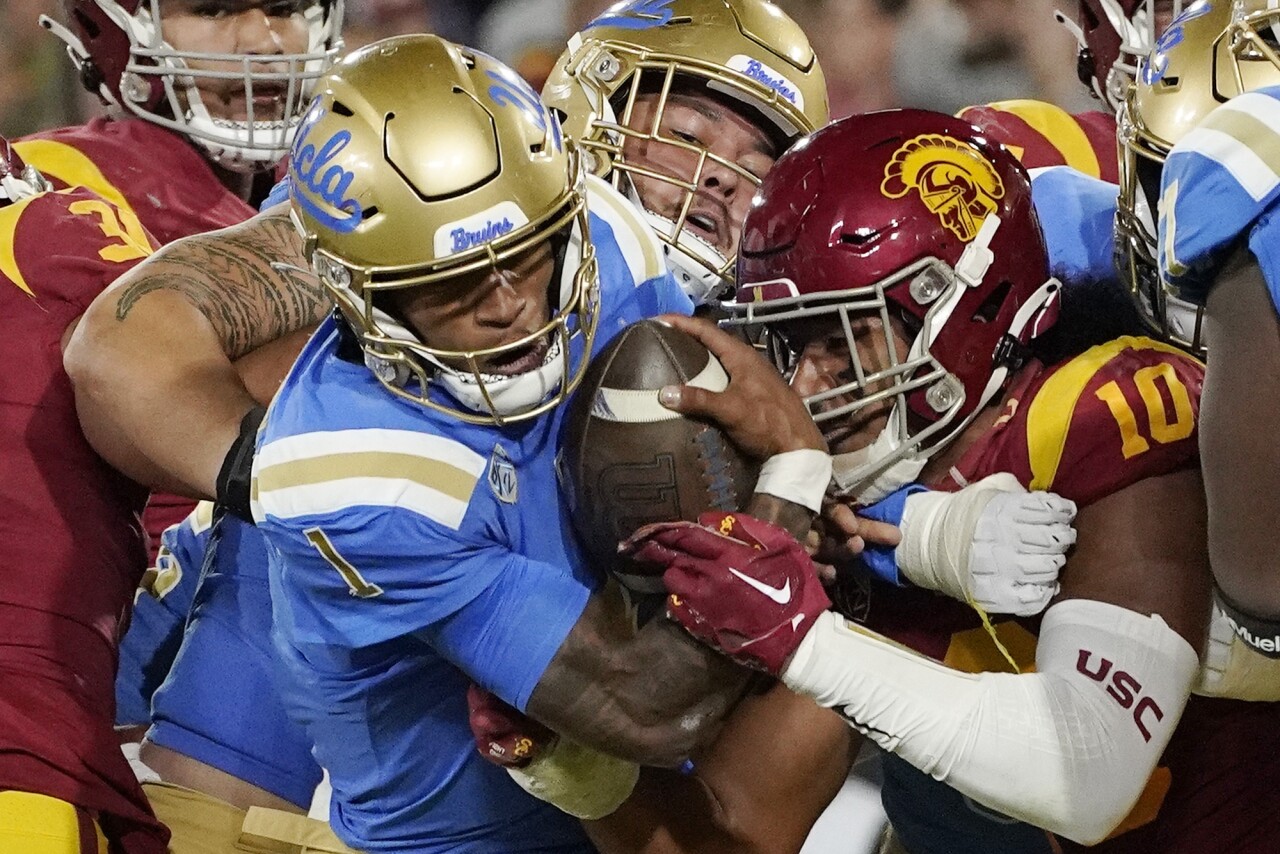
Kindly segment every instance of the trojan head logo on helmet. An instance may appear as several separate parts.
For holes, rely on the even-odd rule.
[[[734,242],[723,225],[711,222],[698,197],[717,181],[715,170],[729,170],[745,183],[748,197],[762,176],[712,152],[713,141],[667,128],[666,116],[674,93],[698,93],[733,103],[765,131],[776,153],[829,120],[825,79],[812,48],[799,26],[767,0],[635,0],[614,5],[572,38],[542,90],[545,102],[564,116],[566,133],[578,142],[596,175],[607,176],[640,206],[668,250],[670,266],[696,301],[714,296],[732,282]],[[663,182],[673,189],[670,201],[659,206],[636,190],[647,182]],[[688,153],[688,170],[654,167],[662,151]],[[637,108],[638,97],[656,98],[653,107]]]
[[[270,3],[247,0],[133,0],[61,0],[66,24],[42,16],[41,23],[63,40],[86,88],[112,107],[185,135],[220,166],[240,173],[270,169],[288,153],[293,134],[311,97],[313,84],[339,53],[343,0],[286,0]],[[214,36],[232,41],[216,45],[207,43]],[[227,17],[243,24],[231,32]]]
[[[1080,0],[1078,20],[1073,23],[1057,12],[1058,18],[1075,36],[1078,42],[1077,71],[1081,81],[1114,112],[1119,109],[1135,79],[1138,61],[1150,52],[1164,29],[1191,2],[1180,0]]]
[[[1122,279],[1127,281],[1140,313],[1160,336],[1190,350],[1203,353],[1202,310],[1167,293],[1159,278],[1156,257],[1156,213],[1162,167],[1171,148],[1219,105],[1247,91],[1280,84],[1280,55],[1276,52],[1280,30],[1280,11],[1271,0],[1199,0],[1189,4],[1160,37],[1153,52],[1139,64],[1137,81],[1119,115],[1120,181],[1116,228],[1117,265]]]
[[[40,172],[23,160],[14,149],[8,139],[0,136],[0,208],[52,189],[50,185]]]
[[[763,183],[745,223],[739,259],[736,322],[765,325],[765,341],[798,387],[832,447],[837,485],[860,500],[871,501],[915,478],[929,456],[952,439],[991,401],[1026,356],[1028,342],[1055,321],[1057,282],[1049,277],[1047,255],[1031,199],[1029,178],[1012,154],[960,119],[920,110],[894,110],[849,117],[829,125],[782,157]],[[840,361],[813,372],[806,362],[810,346],[837,353]],[[796,370],[824,377],[813,392],[801,386]],[[856,434],[866,439],[853,448],[848,440]]]
[[[492,58],[430,35],[386,39],[349,55],[326,76],[298,134],[290,160],[291,205],[314,267],[361,343],[367,364],[381,383],[393,393],[473,423],[505,423],[540,415],[564,399],[580,379],[594,334],[598,306],[596,265],[587,227],[583,172],[557,121],[516,73]],[[431,290],[445,295],[549,244],[557,260],[548,291],[549,315],[519,339],[468,351],[442,348],[392,309],[397,299]],[[531,363],[517,373],[493,367],[514,361]]]

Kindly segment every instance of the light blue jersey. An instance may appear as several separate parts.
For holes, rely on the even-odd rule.
[[[164,531],[152,596],[139,596],[134,621],[122,644],[120,673],[117,678],[118,720],[130,724],[150,722],[147,739],[268,791],[306,809],[322,774],[311,754],[311,743],[299,726],[289,719],[280,699],[274,650],[269,640],[271,613],[264,539],[254,527],[230,515],[214,521],[212,505],[203,501],[185,521]]]
[[[1031,170],[1032,197],[1044,236],[1050,264],[1050,274],[1062,281],[1065,287],[1098,282],[1119,282],[1114,263],[1115,236],[1114,227],[1117,206],[1118,186],[1067,166],[1055,166]]]
[[[155,566],[136,594],[129,628],[121,642],[116,683],[116,726],[148,725],[151,720],[151,702],[155,691],[168,674],[179,648],[198,582],[213,519],[213,504],[202,501],[183,521],[166,529],[162,535]]]
[[[1163,167],[1157,253],[1162,278],[1183,298],[1202,306],[1220,268],[1234,248],[1244,239],[1258,261],[1275,304],[1280,307],[1280,224],[1274,223],[1276,204],[1280,197],[1280,87],[1268,87],[1236,97],[1214,109],[1172,149]]]
[[[330,822],[341,838],[360,850],[436,852],[590,851],[578,821],[524,793],[503,770],[478,755],[468,724],[465,691],[472,680],[521,710],[585,605],[597,576],[581,559],[558,495],[554,463],[558,428],[566,407],[506,428],[474,425],[389,394],[367,369],[352,335],[331,319],[316,332],[278,394],[259,436],[255,467],[255,516],[269,543],[276,646],[291,677],[285,703],[313,737],[318,762],[329,770],[334,792]],[[690,312],[692,306],[662,265],[659,245],[626,200],[592,182],[590,229],[600,266],[602,308],[595,349],[631,322],[666,311]]]

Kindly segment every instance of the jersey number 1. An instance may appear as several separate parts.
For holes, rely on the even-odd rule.
[[[358,570],[339,553],[323,530],[317,527],[304,530],[305,536],[325,560],[338,571],[348,586],[351,595],[361,598],[370,598],[382,594],[383,590],[380,586],[367,582]]]
[[[1159,444],[1169,444],[1189,437],[1195,429],[1195,418],[1187,388],[1177,376],[1173,364],[1166,362],[1138,369],[1131,378],[1144,403],[1148,416],[1149,438]],[[1135,414],[1117,381],[1112,380],[1099,388],[1094,394],[1107,405],[1119,428],[1122,440],[1122,454],[1126,460],[1150,450],[1150,441],[1140,433]],[[1173,407],[1173,418],[1171,422],[1166,412],[1166,401],[1160,387],[1160,380],[1166,388]]]

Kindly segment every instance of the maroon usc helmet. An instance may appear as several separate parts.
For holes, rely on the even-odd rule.
[[[1135,79],[1137,62],[1154,48],[1157,39],[1161,34],[1161,24],[1166,24],[1188,4],[1180,0],[1079,0],[1078,22],[1072,23],[1059,13],[1059,21],[1071,30],[1078,40],[1077,72],[1082,82],[1115,112],[1123,102],[1128,89]]]
[[[779,160],[762,185],[745,222],[738,263],[737,323],[764,324],[764,339],[787,371],[801,350],[793,330],[813,321],[845,337],[852,363],[843,383],[806,400],[816,422],[849,417],[876,404],[893,400],[889,424],[870,448],[837,461],[837,481],[843,490],[864,498],[913,479],[929,455],[954,437],[998,393],[1008,375],[1026,358],[1028,342],[1056,319],[1058,283],[1049,277],[1046,249],[1032,204],[1029,177],[1013,155],[961,119],[921,110],[893,110],[849,117],[816,132]],[[889,366],[864,365],[854,332],[855,320],[878,315]],[[900,359],[891,337],[892,320],[906,332],[907,355]]]
[[[0,136],[0,208],[28,197],[52,189],[46,180],[33,166],[26,164],[6,138]]]

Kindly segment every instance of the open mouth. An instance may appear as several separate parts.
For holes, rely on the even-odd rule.
[[[727,241],[724,235],[723,220],[712,213],[705,211],[691,211],[686,217],[685,226],[688,231],[715,248],[723,249]]]
[[[535,341],[517,348],[510,349],[489,358],[483,366],[482,371],[500,376],[514,376],[529,372],[541,366],[545,360],[550,347],[549,337],[545,336]]]

